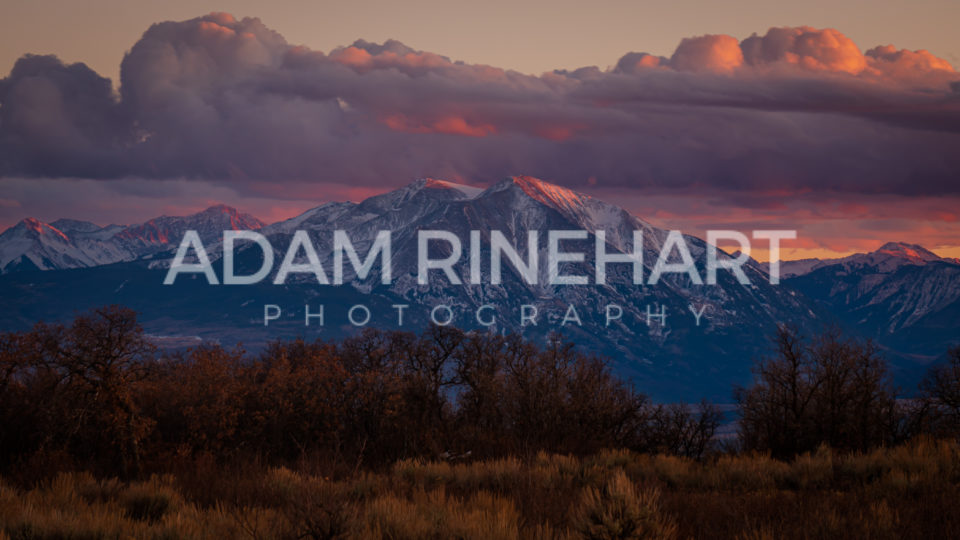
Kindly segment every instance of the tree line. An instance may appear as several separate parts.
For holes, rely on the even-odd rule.
[[[656,405],[613,374],[604,360],[575,351],[571,344],[555,340],[540,348],[516,336],[464,332],[449,327],[433,327],[420,334],[371,330],[339,342],[276,341],[255,355],[209,343],[178,354],[159,354],[137,323],[134,311],[113,305],[80,315],[69,325],[37,324],[31,331],[0,334],[0,463],[12,467],[53,463],[127,477],[160,467],[174,457],[209,455],[221,460],[256,459],[280,463],[308,456],[355,468],[384,466],[408,457],[448,458],[532,455],[541,450],[587,455],[605,448],[622,447],[700,457],[706,453],[721,416],[712,406]]]
[[[129,308],[109,306],[80,315],[67,325],[38,323],[30,331],[0,334],[0,469],[81,469],[129,478],[162,469],[172,460],[207,456],[217,460],[280,463],[309,458],[349,470],[383,467],[405,458],[458,459],[534,455],[540,451],[588,456],[608,447],[703,458],[720,449],[714,437],[723,415],[707,401],[698,406],[654,404],[634,387],[613,375],[607,363],[556,338],[539,347],[515,335],[464,332],[450,327],[432,327],[419,334],[369,330],[338,342],[276,341],[258,355],[209,343],[174,355],[156,350]],[[738,449],[788,457],[825,443],[839,449],[860,450],[901,441],[923,432],[956,437],[960,413],[960,348],[951,352],[951,361],[931,372],[918,399],[900,401],[876,347],[829,332],[809,342],[785,327],[776,336],[777,353],[756,363],[753,385],[735,390],[739,419]]]

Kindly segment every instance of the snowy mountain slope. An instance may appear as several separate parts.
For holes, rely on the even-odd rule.
[[[217,205],[199,213],[182,217],[158,217],[143,224],[126,227],[115,225],[104,227],[88,222],[64,219],[48,224],[32,218],[27,218],[0,234],[0,274],[23,270],[55,270],[91,267],[133,260],[155,253],[175,248],[187,229],[197,230],[205,242],[216,243],[225,229],[259,229],[264,223],[249,215],[223,205]]]
[[[920,354],[929,349],[931,353],[957,343],[960,338],[960,320],[956,317],[960,306],[960,265],[953,259],[942,258],[919,246],[900,243],[888,243],[875,252],[850,256],[816,268],[805,274],[788,279],[786,283],[826,307],[848,326],[858,329],[861,333],[904,351]],[[906,336],[926,336],[915,340]]]
[[[53,226],[32,218],[28,218],[0,234],[0,266],[5,272],[9,269],[37,269],[44,270],[94,266],[111,262],[110,256],[103,251],[86,251],[73,242],[65,233]]]

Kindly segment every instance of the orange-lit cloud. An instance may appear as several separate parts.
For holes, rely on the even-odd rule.
[[[806,69],[842,72],[857,75],[867,68],[867,63],[863,54],[853,41],[835,29],[816,29],[804,26],[795,28],[772,28],[762,37],[755,34],[743,41],[741,45],[746,62],[752,65],[774,64],[779,62],[796,65]]]
[[[419,122],[401,114],[394,114],[383,119],[384,124],[392,130],[410,133],[439,133],[477,137],[482,137],[496,133],[496,128],[489,124],[470,124],[464,118],[457,116],[444,116],[427,123]]]
[[[379,45],[360,40],[351,46],[338,48],[331,52],[329,56],[331,60],[362,70],[395,68],[402,69],[433,69],[446,67],[452,65],[448,58],[430,52],[416,51],[410,49],[398,41],[391,40]]]
[[[641,53],[631,52],[621,57],[616,66],[614,71],[621,73],[636,73],[639,71],[665,66],[670,60],[645,53]]]
[[[534,129],[535,133],[539,136],[550,140],[559,142],[568,140],[572,137],[579,131],[583,129],[583,126],[567,125],[548,125],[540,127]]]
[[[951,64],[945,60],[937,57],[925,50],[912,51],[904,49],[897,49],[891,45],[870,48],[865,54],[870,67],[876,72],[887,78],[908,81],[915,80],[922,75],[932,82],[956,80],[954,76],[955,71]]]
[[[683,39],[670,59],[671,66],[676,69],[686,71],[693,71],[706,70],[720,72],[729,72],[743,64],[744,58],[739,42],[736,38],[726,35],[706,35],[698,37]]]

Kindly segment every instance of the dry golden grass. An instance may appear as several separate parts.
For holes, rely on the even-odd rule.
[[[345,478],[330,479],[287,468],[248,467],[243,473],[206,465],[208,478],[202,482],[183,471],[129,483],[78,473],[60,474],[38,485],[27,488],[0,481],[0,539],[175,538],[389,538],[393,539],[636,538],[937,538],[960,537],[960,518],[953,507],[960,498],[960,446],[954,442],[919,440],[908,445],[843,456],[825,447],[785,463],[761,455],[723,456],[704,463],[676,457],[609,451],[583,458],[542,453],[526,461],[512,458],[465,463],[405,460],[380,473],[364,471]]]

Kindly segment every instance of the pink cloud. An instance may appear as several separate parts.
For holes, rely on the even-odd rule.
[[[861,73],[867,66],[867,62],[863,54],[853,41],[835,29],[818,29],[804,26],[793,28],[772,28],[762,37],[755,34],[741,43],[745,61],[749,64],[756,66],[779,63],[793,64],[806,69],[849,73],[855,75]]]
[[[409,133],[438,133],[476,137],[484,137],[496,133],[497,129],[493,125],[487,124],[472,124],[460,116],[443,116],[432,121],[424,122],[418,121],[401,114],[393,114],[384,118],[383,123],[392,130]]]
[[[669,61],[668,59],[651,55],[647,53],[641,53],[631,52],[623,56],[618,62],[615,68],[615,72],[626,73],[635,73],[647,69],[657,68],[662,66],[666,66]]]
[[[202,21],[199,25],[200,31],[211,35],[226,38],[234,37],[237,33],[232,29],[212,21]],[[244,33],[249,36],[253,34]]]
[[[533,131],[540,137],[554,141],[560,142],[565,141],[571,138],[579,131],[583,130],[585,126],[567,125],[548,125],[536,128]]]
[[[955,71],[950,63],[935,56],[926,50],[911,51],[904,49],[897,49],[892,45],[874,47],[866,52],[867,56],[877,61],[877,65],[882,66],[887,69],[895,69],[898,75],[907,75],[917,72],[935,71],[939,70],[950,72]]]
[[[359,67],[364,67],[369,66],[372,62],[372,55],[367,51],[357,47],[352,46],[332,51],[329,56],[333,60],[350,66]]]
[[[734,37],[726,35],[706,35],[697,37],[683,39],[677,48],[670,60],[671,67],[684,71],[704,71],[729,72],[743,64],[744,57],[738,41]]]
[[[361,72],[365,72],[372,69],[386,69],[395,68],[410,73],[420,73],[434,69],[448,68],[453,65],[448,58],[430,52],[416,51],[394,40],[387,41],[382,45],[373,44],[359,39],[351,46],[338,48],[332,51],[329,56],[331,60],[348,66]]]
[[[952,65],[945,60],[937,57],[925,50],[912,51],[904,49],[897,49],[892,45],[873,47],[865,53],[870,68],[882,79],[900,81],[913,85],[921,82],[929,86],[948,85],[957,80],[956,73]]]

